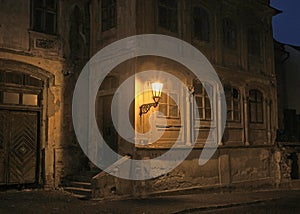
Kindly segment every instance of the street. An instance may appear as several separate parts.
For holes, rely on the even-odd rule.
[[[54,191],[36,190],[24,190],[22,191],[12,190],[0,192],[0,214],[13,213],[94,213],[184,213],[273,213],[300,213],[300,205],[299,201],[300,195],[300,190],[271,190],[256,192],[213,193],[184,195],[164,196],[150,197],[142,199],[138,198],[134,199],[102,201],[100,200],[80,200],[69,194],[61,190]]]

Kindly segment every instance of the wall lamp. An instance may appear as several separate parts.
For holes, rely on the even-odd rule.
[[[150,103],[141,105],[140,107],[140,111],[139,115],[145,114],[149,111],[152,106],[155,108],[158,106],[159,101],[161,97],[162,87],[163,89],[163,84],[161,83],[156,82],[151,84],[152,88],[152,97],[154,101],[154,103]]]

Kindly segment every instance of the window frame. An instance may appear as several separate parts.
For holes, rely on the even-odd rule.
[[[29,74],[19,72],[9,71],[0,70],[0,106],[7,107],[7,106],[36,108],[40,108],[41,106],[42,91],[44,84],[42,80]],[[26,101],[26,96],[35,96],[34,104]],[[16,96],[13,102],[9,101],[10,97],[8,96]]]
[[[250,123],[255,124],[263,124],[264,122],[264,104],[263,93],[259,90],[255,89],[251,89],[250,91],[249,89],[249,96],[248,100],[249,110],[249,119]],[[255,116],[251,115],[255,112]],[[259,115],[259,110],[261,111]],[[253,97],[250,96],[254,95],[253,96]],[[260,100],[259,98],[260,96]]]
[[[206,88],[207,87],[210,87],[211,93],[212,96],[213,92],[213,86],[206,82],[202,84],[199,80],[195,80],[194,78],[193,82],[194,92],[194,101],[193,108],[194,118],[195,120],[206,121],[213,121],[214,119],[214,118],[213,106],[210,105],[214,103],[210,103],[210,101]],[[197,88],[195,87],[195,83],[197,83],[201,88],[201,89],[200,93],[197,93]],[[197,106],[197,98],[200,98],[201,100],[201,107]],[[196,114],[196,112],[198,109],[198,114]],[[210,117],[206,116],[210,114]],[[209,112],[211,113],[207,114],[207,112]],[[206,87],[204,87],[205,84]],[[199,115],[199,117],[196,116]],[[201,110],[201,114],[200,112]]]
[[[224,47],[229,48],[227,49],[237,50],[238,46],[238,36],[237,25],[232,19],[228,18],[223,18],[222,23],[222,42]]]
[[[210,15],[207,9],[201,6],[197,5],[198,6],[193,6],[192,11],[192,35],[193,39],[203,42],[205,42],[209,43],[210,41],[210,27],[211,29],[210,22]],[[201,35],[196,35],[196,25],[200,27],[199,34]],[[195,11],[197,9],[202,12],[196,14]],[[195,22],[197,18],[199,22]],[[206,26],[203,26],[205,22]]]
[[[101,14],[100,16],[101,28],[101,32],[105,32],[115,28],[117,27],[117,19],[118,15],[117,6],[117,0],[101,0],[100,5]],[[107,10],[107,16],[106,13],[103,11]],[[107,4],[104,4],[105,3]]]
[[[159,27],[164,29],[170,32],[177,34],[179,30],[179,12],[178,7],[179,1],[177,0],[167,0],[174,3],[175,5],[174,7],[170,6],[166,0],[157,0],[157,24]],[[167,14],[163,16],[163,19],[164,17],[166,23],[163,23],[161,18],[161,14]],[[163,13],[159,12],[162,10],[164,10],[167,12]],[[174,25],[173,24],[173,23],[177,23]]]
[[[227,107],[227,113],[226,120],[229,122],[234,122],[238,123],[241,122],[241,94],[239,89],[230,85],[225,85],[224,88],[225,96]],[[230,90],[230,94],[226,93]],[[235,93],[237,93],[237,97],[235,97]],[[238,115],[238,117],[235,116]]]
[[[255,32],[254,28],[248,28],[247,31],[247,53],[252,56],[260,57],[261,55],[261,34],[259,32]]]
[[[173,91],[164,91],[163,93],[162,91],[162,96],[166,96],[166,99],[167,97],[165,104],[162,100],[162,98],[160,99],[158,107],[158,111],[161,111],[161,107],[162,105],[166,105],[166,109],[167,113],[166,115],[162,114],[159,114],[160,119],[161,118],[174,119],[180,119],[180,114],[179,107],[180,103],[179,102],[179,98],[178,93],[177,93]],[[171,107],[173,107],[176,106],[177,108],[177,114],[176,116],[170,115],[170,111]],[[170,95],[172,94],[177,96],[177,98],[175,101]],[[176,103],[177,101],[178,105]]]
[[[56,35],[57,33],[57,27],[58,11],[58,7],[59,1],[57,0],[53,0],[54,4],[54,7],[49,7],[49,5],[47,5],[47,0],[31,0],[31,29],[34,31],[38,32],[52,35]],[[52,31],[48,31],[49,27],[47,24],[46,14],[52,14],[53,16],[53,27],[52,25],[53,30]],[[37,21],[36,11],[38,11],[41,13],[40,22],[41,22],[39,27],[38,28],[36,19]],[[41,3],[41,5],[39,6],[37,6],[37,2]]]

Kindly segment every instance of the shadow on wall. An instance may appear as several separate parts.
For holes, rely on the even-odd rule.
[[[289,163],[291,170],[291,174],[290,172],[291,179],[299,179],[299,173],[298,158],[297,154],[294,152],[292,153],[288,156],[288,158]]]

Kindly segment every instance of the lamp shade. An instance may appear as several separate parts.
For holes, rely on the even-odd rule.
[[[161,83],[156,82],[151,84],[152,86],[152,90],[153,98],[155,102],[158,102],[161,96],[162,88],[163,88],[163,84]]]

